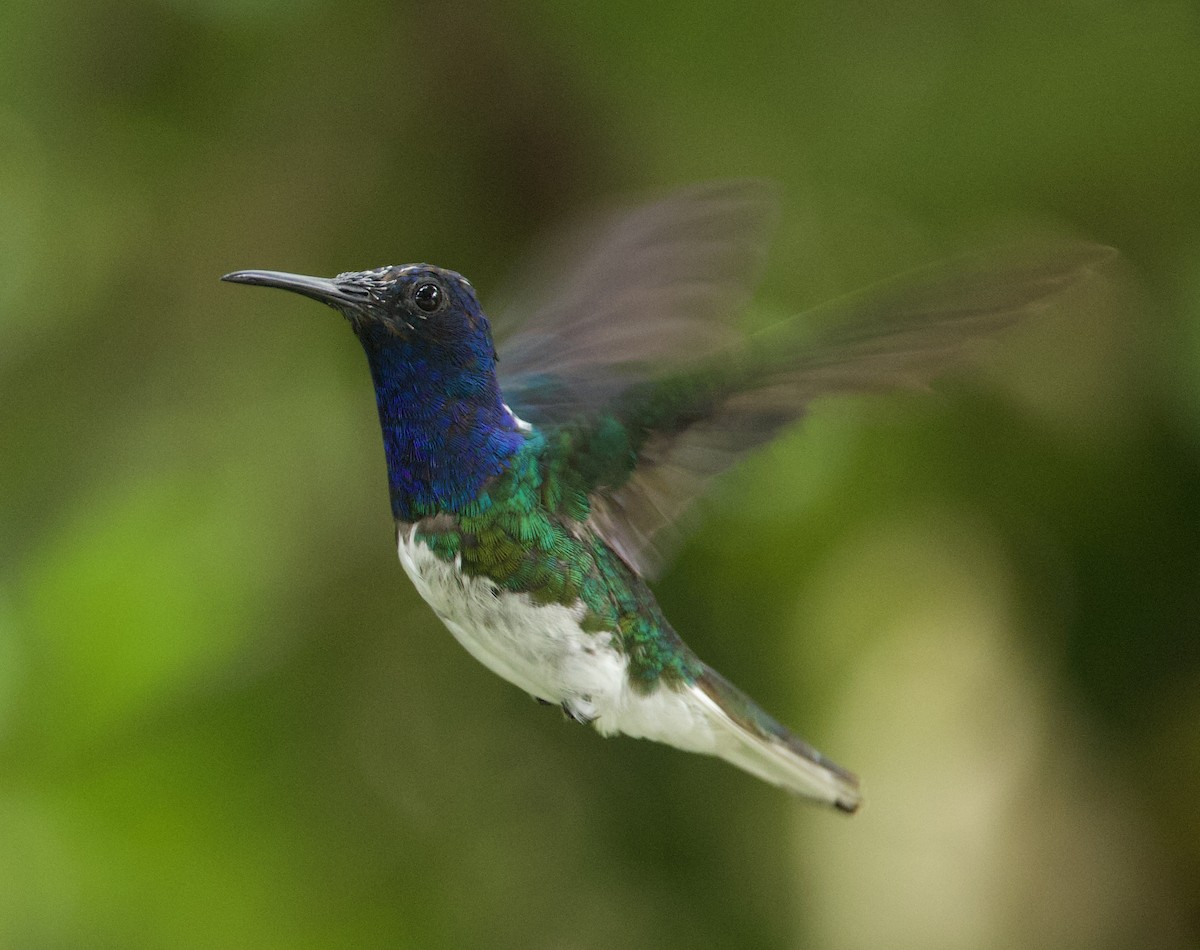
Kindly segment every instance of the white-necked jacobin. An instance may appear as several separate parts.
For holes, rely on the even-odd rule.
[[[853,813],[860,803],[858,780],[798,738],[697,657],[671,627],[646,583],[661,565],[665,538],[708,480],[800,418],[815,396],[923,384],[962,356],[972,342],[1000,330],[1078,279],[1111,254],[1107,248],[1077,243],[1005,265],[941,268],[837,301],[820,316],[794,318],[760,333],[740,337],[731,324],[757,276],[773,201],[768,190],[751,182],[700,186],[610,220],[591,234],[592,246],[559,254],[574,261],[530,309],[498,361],[489,322],[466,278],[427,263],[382,267],[325,279],[255,269],[228,274],[223,280],[287,289],[330,305],[346,317],[365,351],[374,383],[401,563],[426,601],[469,653],[500,676],[603,733],[647,738],[722,758],[791,792]],[[813,334],[814,321],[832,328]]]

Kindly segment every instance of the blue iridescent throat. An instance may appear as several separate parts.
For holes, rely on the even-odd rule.
[[[504,405],[495,374],[495,358],[490,339],[485,337],[469,349],[442,347],[428,340],[403,339],[376,325],[366,324],[357,332],[371,368],[384,443],[392,508],[395,519],[411,522],[441,512],[458,512],[476,499],[486,481],[499,475],[526,439],[510,411]]]

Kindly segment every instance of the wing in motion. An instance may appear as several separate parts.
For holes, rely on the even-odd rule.
[[[1008,327],[1078,281],[1115,253],[1110,248],[1081,243],[1001,255],[989,263],[957,262],[917,271],[840,299],[748,337],[739,337],[730,323],[749,298],[760,270],[774,205],[770,189],[756,182],[735,182],[696,187],[601,224],[598,234],[589,230],[586,252],[571,252],[584,242],[560,241],[557,262],[566,278],[550,282],[527,322],[501,346],[501,384],[508,401],[521,416],[566,440],[578,469],[591,472],[592,521],[615,551],[639,574],[652,578],[662,565],[682,515],[716,475],[802,417],[812,399],[822,395],[924,385],[968,354],[976,343]]]

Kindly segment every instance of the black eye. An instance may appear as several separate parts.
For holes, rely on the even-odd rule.
[[[432,313],[441,307],[443,296],[442,289],[435,283],[427,282],[418,285],[413,292],[412,298],[417,307],[423,312]]]

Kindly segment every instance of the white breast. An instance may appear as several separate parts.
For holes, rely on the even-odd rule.
[[[626,660],[612,644],[611,632],[585,633],[579,625],[587,609],[580,601],[571,606],[535,604],[527,594],[505,591],[487,578],[464,576],[458,566],[437,557],[424,542],[415,539],[415,527],[400,535],[398,549],[400,561],[422,597],[427,601],[458,641],[482,664],[535,697],[554,703],[566,703],[584,719],[595,718],[618,707],[626,687]]]
[[[854,810],[859,797],[855,784],[775,741],[742,728],[698,685],[660,686],[647,693],[629,687],[626,659],[614,645],[614,632],[583,632],[580,623],[587,610],[581,601],[571,606],[535,604],[527,595],[505,591],[486,578],[463,576],[459,564],[444,561],[417,539],[415,526],[399,536],[399,559],[420,593],[466,650],[491,670],[537,698],[562,705],[578,719],[592,722],[602,734],[620,733],[664,742],[686,750],[719,756],[757,776],[798,793]]]
[[[664,685],[648,693],[630,688],[626,674],[627,660],[613,644],[613,632],[585,633],[579,624],[587,610],[581,601],[572,606],[535,604],[527,595],[505,591],[486,578],[464,576],[458,565],[441,559],[415,537],[415,527],[401,533],[398,545],[399,559],[417,589],[464,648],[489,669],[535,697],[566,706],[579,720],[590,721],[603,734],[617,733],[664,742],[689,751],[733,757],[730,752],[742,746],[748,738],[695,686],[676,688]],[[763,772],[738,762],[758,775]]]

